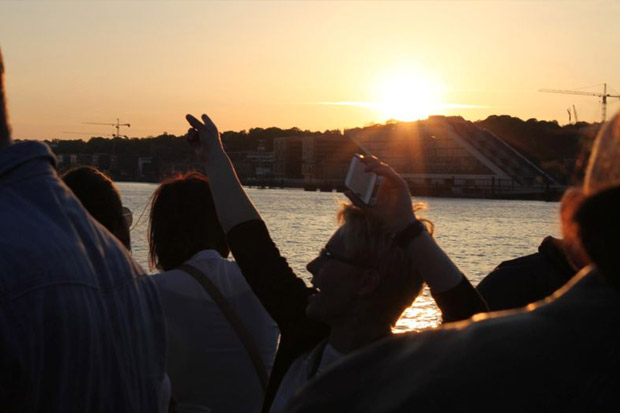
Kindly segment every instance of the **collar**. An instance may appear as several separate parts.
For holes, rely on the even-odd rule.
[[[307,378],[309,380],[313,378],[317,373],[321,363],[325,349],[329,343],[327,338],[322,341],[308,354],[307,359],[309,366]]]
[[[189,263],[194,262],[199,260],[216,259],[223,259],[219,252],[213,249],[206,249],[200,251],[192,256],[188,261]]]
[[[42,142],[34,141],[24,141],[22,142],[14,143],[0,150],[0,178],[3,178],[11,172],[24,164],[34,160],[44,160],[50,163],[54,168],[56,165],[56,158],[48,146]]]
[[[566,281],[572,278],[577,272],[577,271],[572,265],[565,252],[562,244],[562,240],[550,236],[546,236],[538,248],[539,253],[546,257],[554,266],[560,276]]]

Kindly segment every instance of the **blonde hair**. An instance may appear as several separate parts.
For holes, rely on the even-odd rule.
[[[603,124],[598,134],[594,144],[588,165],[584,182],[584,192],[589,195],[610,187],[620,185],[620,111],[610,121]]]
[[[409,307],[422,290],[423,282],[420,274],[413,272],[405,250],[393,242],[393,234],[389,233],[381,222],[369,212],[349,203],[342,203],[337,214],[337,219],[340,226],[340,234],[344,242],[345,253],[364,267],[376,270],[380,276],[380,282],[376,291],[373,295],[379,310],[388,318],[390,323],[394,324],[405,309]],[[428,227],[432,232],[432,223],[425,221]]]
[[[352,228],[343,230],[346,232],[355,232],[347,237],[347,244],[348,252],[353,254],[357,251],[367,250],[368,256],[376,255],[372,252],[386,251],[390,249],[393,235],[386,230],[381,222],[370,213],[350,203],[341,202],[336,216],[338,224],[341,228],[347,223],[353,223]],[[429,234],[433,235],[434,231],[434,225],[430,220],[423,218],[419,218],[426,227]],[[427,207],[425,203],[415,203],[413,206],[413,212],[425,211]],[[399,247],[398,251],[402,250]]]

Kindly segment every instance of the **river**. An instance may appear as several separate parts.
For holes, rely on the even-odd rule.
[[[549,203],[538,201],[520,201],[432,198],[416,198],[415,201],[425,202],[429,208],[421,214],[435,223],[435,238],[462,271],[475,285],[489,272],[502,261],[533,253],[546,235],[560,236],[560,229],[558,220],[559,203]],[[337,193],[306,192],[298,189],[259,189],[247,188],[247,192],[261,213],[270,230],[272,237],[297,274],[308,282],[311,276],[305,269],[306,263],[313,259],[336,228],[335,214],[339,201],[345,200],[344,195]],[[148,270],[148,244],[147,239],[148,217],[148,202],[158,184],[117,182],[125,206],[133,210],[134,220],[131,231],[133,256],[144,268]],[[395,328],[397,332],[422,329],[435,326],[440,322],[440,315],[427,289],[403,315]]]

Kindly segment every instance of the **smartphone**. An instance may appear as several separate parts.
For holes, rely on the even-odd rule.
[[[365,172],[366,165],[362,161],[364,155],[356,154],[352,158],[345,180],[345,186],[354,193],[367,205],[374,205],[382,182],[383,178],[372,172]]]

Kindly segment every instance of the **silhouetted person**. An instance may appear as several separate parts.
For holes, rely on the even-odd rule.
[[[536,253],[526,256],[503,262],[480,282],[475,289],[483,295],[491,311],[520,308],[529,304],[546,298],[568,282],[582,268],[588,264],[588,259],[570,241],[575,238],[566,231],[572,231],[572,219],[575,209],[583,198],[581,191],[569,190],[562,196],[560,215],[565,238],[559,239],[549,236],[544,238]]]
[[[305,387],[289,407],[290,412],[341,411],[376,412],[413,411],[419,412],[470,411],[523,412],[527,411],[596,412],[618,411],[620,404],[620,361],[618,347],[620,335],[620,166],[617,161],[620,153],[620,114],[604,127],[597,139],[584,186],[585,199],[580,202],[570,220],[575,224],[576,231],[565,231],[572,246],[582,246],[593,265],[588,266],[546,300],[518,310],[493,313],[476,317],[469,321],[418,334],[407,334],[385,341],[342,362]]]
[[[131,250],[130,231],[130,223],[128,220],[132,213],[128,209],[123,207],[119,192],[110,178],[102,172],[90,166],[81,166],[68,170],[62,174],[62,178],[65,183],[72,191],[92,217],[105,227],[122,242],[128,250]]]
[[[547,297],[561,287],[575,275],[576,271],[569,262],[564,252],[561,239],[548,236],[543,239],[536,253],[503,262],[484,278],[476,287],[478,291],[485,299],[491,311],[519,308]]]
[[[286,411],[286,405],[290,398],[309,381],[321,374],[347,355],[392,335],[391,327],[420,292],[423,280],[428,283],[446,321],[463,319],[487,308],[484,302],[464,276],[447,260],[439,260],[440,265],[426,266],[429,257],[443,255],[421,220],[416,218],[406,183],[393,169],[376,159],[368,160],[367,167],[385,178],[375,206],[361,205],[359,199],[351,194],[347,194],[356,205],[344,206],[339,215],[340,225],[317,257],[306,266],[312,277],[312,287],[307,287],[302,279],[295,275],[274,244],[264,223],[239,182],[231,162],[223,149],[217,128],[205,114],[200,122],[189,114],[187,119],[191,125],[188,138],[206,159],[205,167],[210,180],[214,203],[234,256],[250,286],[280,328],[281,337],[263,408],[275,412]],[[422,271],[410,271],[410,261],[419,262]]]
[[[166,318],[169,348],[167,366],[178,413],[208,409],[217,412],[259,412],[262,405],[264,387],[276,352],[278,329],[250,288],[236,263],[226,259],[229,252],[227,242],[215,210],[208,181],[204,175],[194,172],[167,180],[156,190],[152,199],[149,232],[150,262],[164,272],[151,276],[158,288]],[[209,281],[224,299],[249,336],[247,343],[240,339],[239,333],[210,291],[205,290],[199,280]],[[256,359],[252,358],[248,348],[255,349]]]
[[[32,141],[12,144],[7,121],[2,74],[0,78],[0,412],[149,412],[166,411],[170,392],[165,387],[165,338],[163,320],[155,287],[119,242],[91,218],[78,201],[56,175],[54,155],[45,144]],[[0,53],[0,71],[4,70]]]

